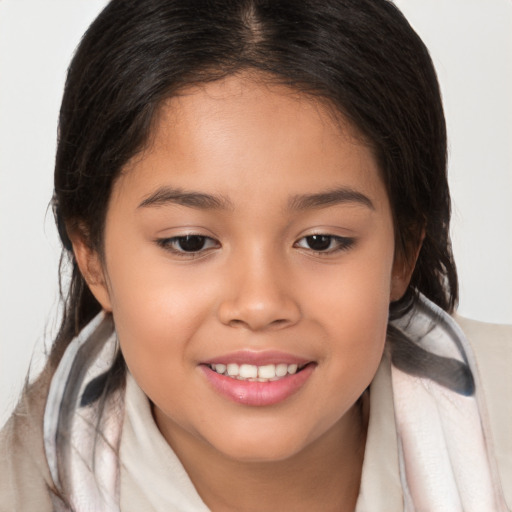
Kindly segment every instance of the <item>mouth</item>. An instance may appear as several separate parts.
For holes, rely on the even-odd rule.
[[[283,402],[300,391],[306,384],[312,376],[317,365],[316,362],[276,351],[257,352],[243,351],[222,356],[206,361],[199,365],[213,390],[222,396],[232,401],[248,406],[269,406]]]
[[[283,363],[261,365],[229,363],[218,363],[206,365],[215,373],[234,379],[242,381],[263,383],[268,382],[274,382],[296,374],[303,370],[307,365],[313,363],[307,363],[299,365],[295,363],[291,364]]]

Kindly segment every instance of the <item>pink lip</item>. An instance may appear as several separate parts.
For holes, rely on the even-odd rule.
[[[202,362],[202,363],[207,365],[218,364],[249,364],[259,366],[270,364],[296,364],[300,366],[307,364],[310,360],[279,351],[271,350],[262,351],[243,350],[216,357]]]
[[[287,376],[275,381],[261,382],[243,381],[219,374],[212,370],[208,365],[204,364],[200,365],[201,369],[209,382],[217,392],[231,400],[238,403],[251,406],[267,406],[276,404],[282,402],[297,392],[302,388],[314,371],[316,364],[312,363],[305,366],[302,370],[295,374]]]

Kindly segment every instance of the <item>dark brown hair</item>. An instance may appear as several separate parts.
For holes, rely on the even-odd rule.
[[[70,65],[60,115],[60,130],[55,172],[54,212],[64,247],[64,259],[69,258],[73,270],[62,325],[51,356],[55,364],[71,339],[101,308],[88,289],[76,265],[66,227],[78,223],[86,227],[90,245],[101,252],[105,217],[112,187],[122,168],[149,140],[153,118],[162,102],[189,84],[214,80],[247,69],[328,102],[360,131],[375,151],[393,210],[397,252],[406,258],[412,258],[423,231],[425,236],[409,289],[402,299],[390,307],[395,315],[410,307],[419,291],[449,312],[457,301],[457,277],[449,239],[450,201],[446,172],[446,128],[436,74],[426,47],[397,8],[385,0],[112,0],[86,32]]]

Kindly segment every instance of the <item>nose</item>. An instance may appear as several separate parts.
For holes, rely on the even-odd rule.
[[[218,312],[219,319],[223,324],[233,327],[239,327],[255,331],[276,330],[292,326],[300,320],[302,314],[297,297],[297,290],[294,290],[293,282],[281,267],[269,259],[271,258],[241,258],[236,264],[232,265],[226,279],[229,284],[226,288],[226,294],[219,305]]]

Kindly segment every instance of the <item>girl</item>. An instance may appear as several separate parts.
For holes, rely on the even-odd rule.
[[[507,374],[494,371],[496,361],[510,361],[505,329],[485,332],[487,347],[481,347],[481,326],[465,324],[472,346],[450,315],[457,300],[457,278],[449,242],[450,201],[446,178],[446,132],[436,76],[426,48],[396,8],[386,1],[354,0],[312,2],[113,0],[88,30],[70,66],[61,112],[53,204],[60,235],[73,269],[64,318],[45,370],[25,395],[1,436],[0,496],[5,510],[238,510],[506,510],[512,487],[512,475],[504,425],[512,410],[496,400],[506,387]]]

